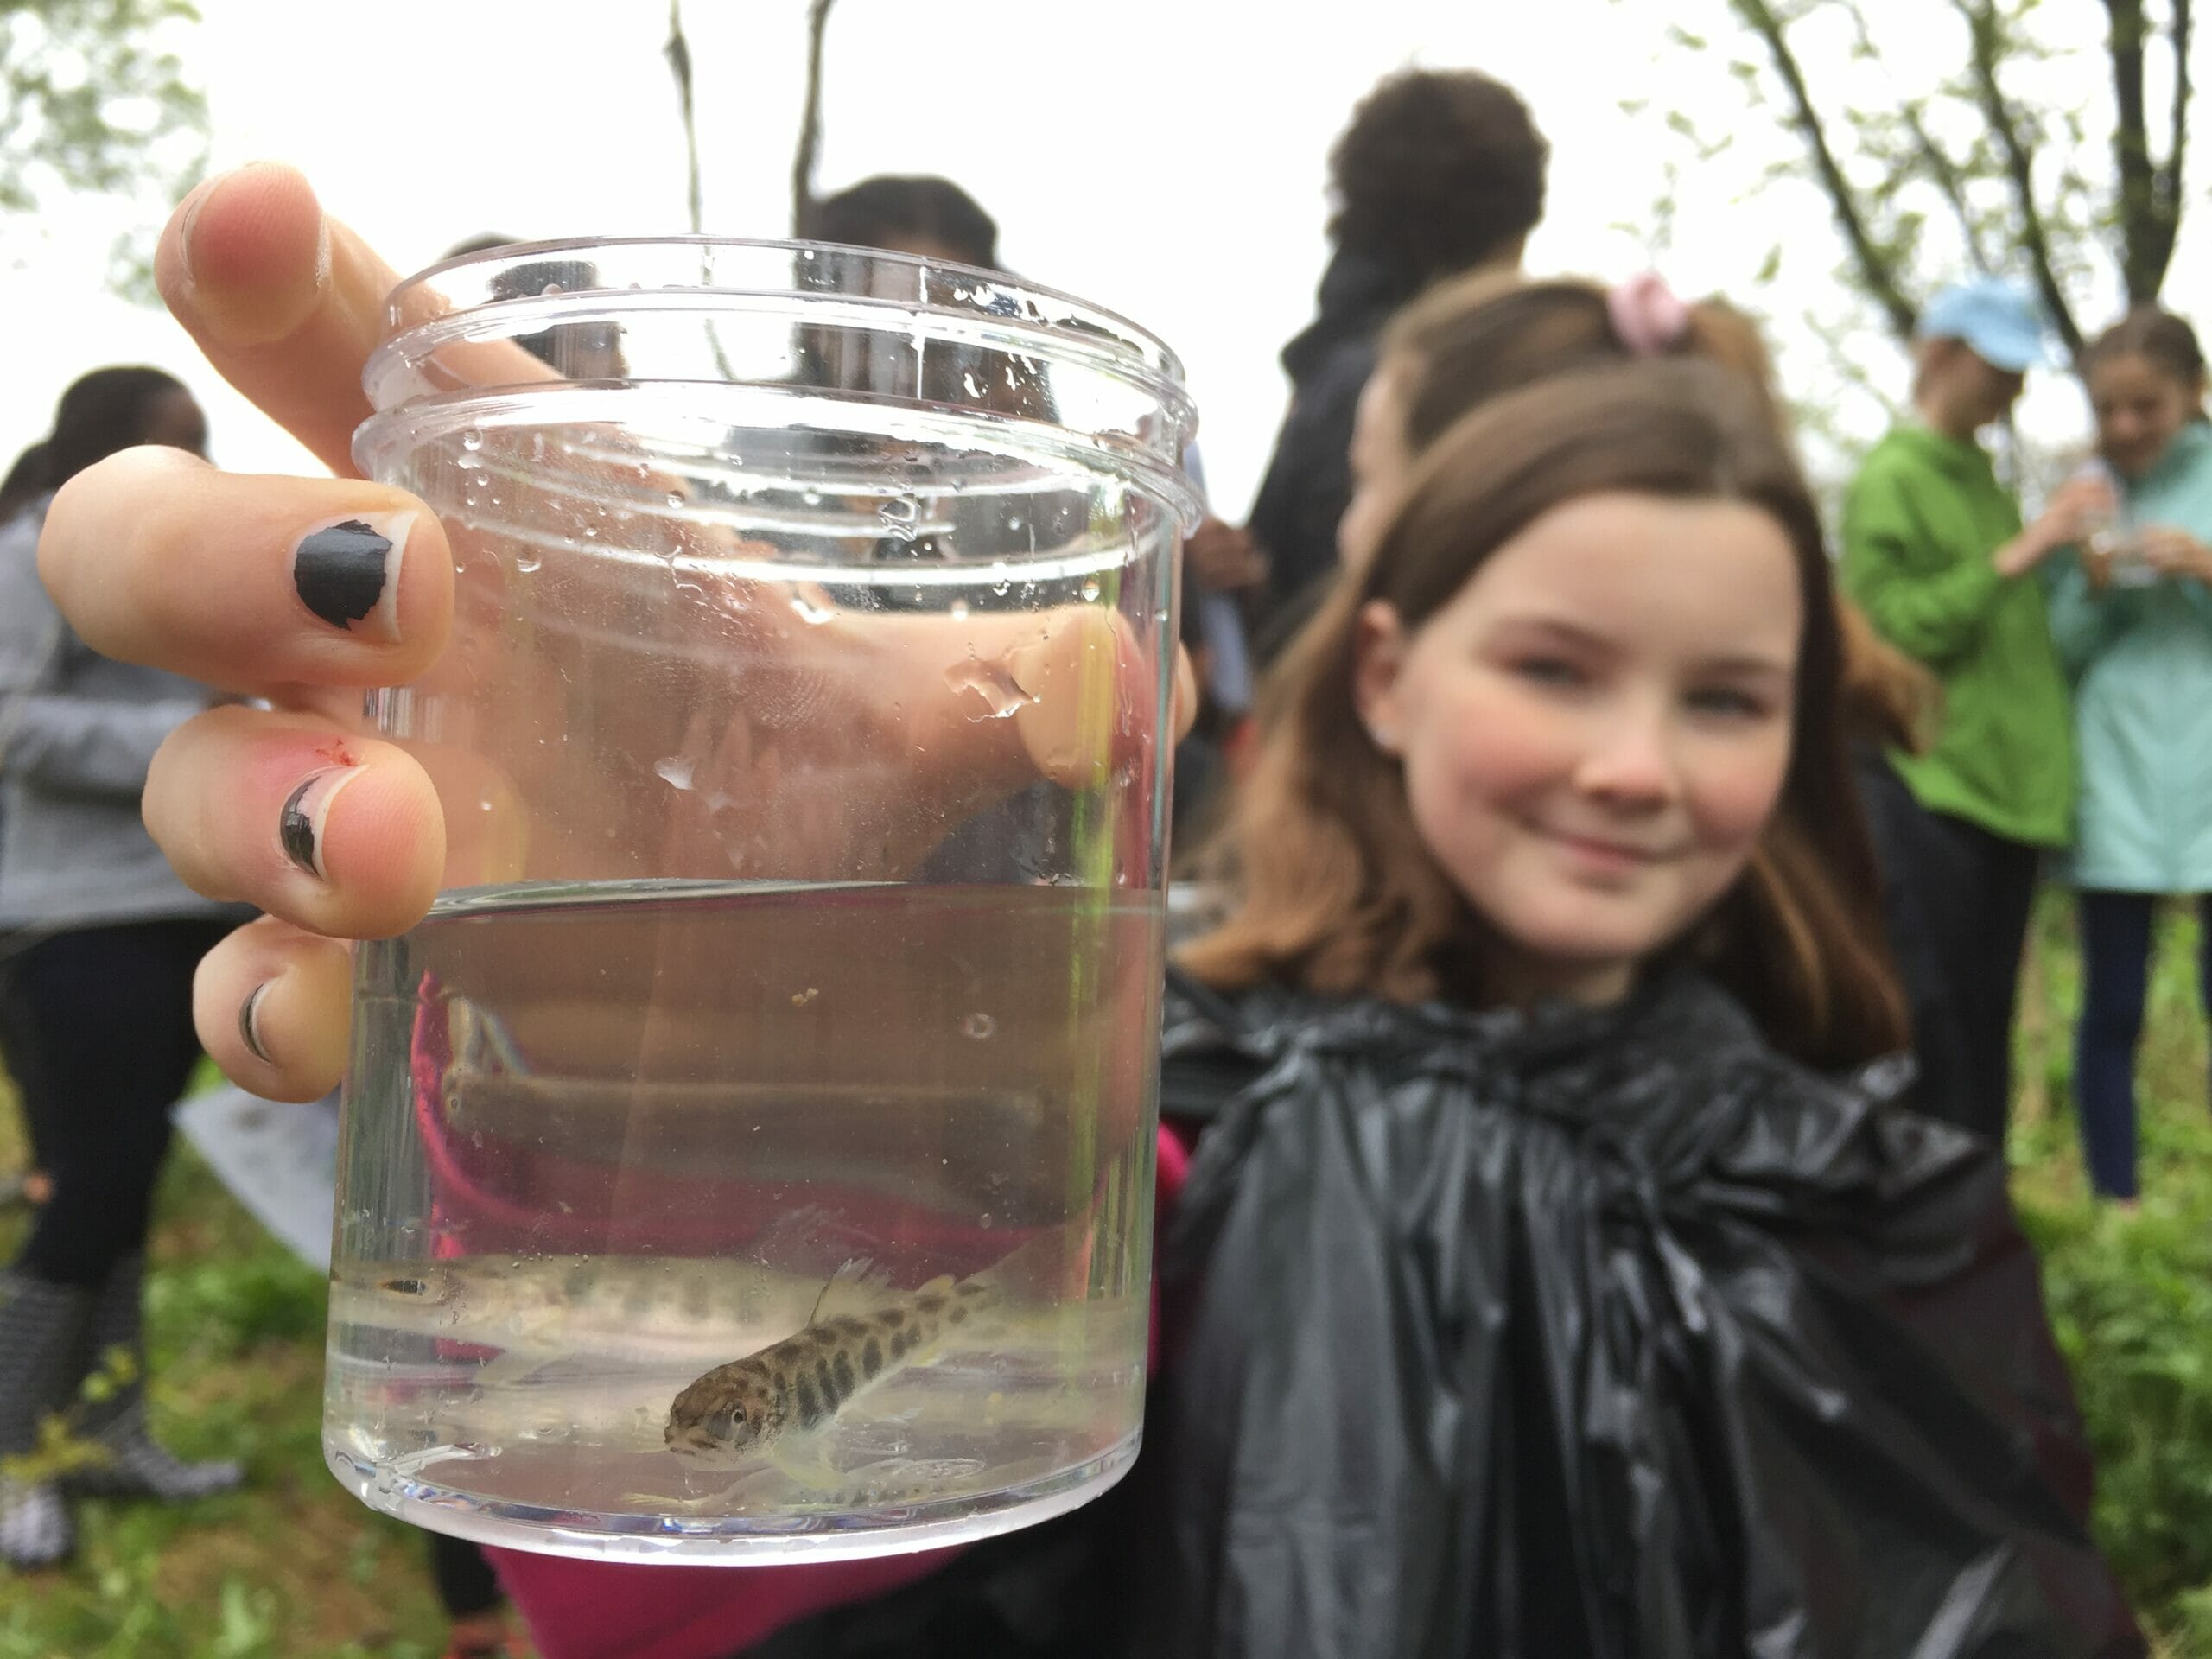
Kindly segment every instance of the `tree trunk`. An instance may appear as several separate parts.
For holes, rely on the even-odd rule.
[[[677,85],[687,150],[689,224],[692,234],[703,234],[702,188],[695,118],[692,62],[680,15],[680,0],[670,0],[670,37],[664,50]]]
[[[2131,304],[2146,304],[2157,300],[2173,254],[2181,205],[2182,166],[2187,139],[2186,111],[2190,86],[2187,54],[2190,33],[2190,0],[2174,0],[2172,25],[2177,82],[2170,130],[2171,153],[2163,166],[2155,161],[2151,149],[2145,76],[2145,48],[2152,34],[2142,0],[2106,0],[2117,118],[2113,143],[2118,179],[2122,273]]]
[[[821,96],[824,39],[828,19],[836,0],[810,0],[808,17],[809,39],[805,95],[799,136],[792,170],[792,227],[794,235],[804,238],[809,233],[815,200],[814,187],[821,133]]]

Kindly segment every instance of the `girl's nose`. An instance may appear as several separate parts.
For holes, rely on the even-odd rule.
[[[1605,721],[1576,771],[1575,785],[1585,794],[1621,807],[1649,807],[1670,804],[1679,793],[1678,774],[1664,720],[1654,715],[1640,713]]]

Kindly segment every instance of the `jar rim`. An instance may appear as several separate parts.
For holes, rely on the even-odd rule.
[[[504,245],[443,259],[401,279],[386,296],[378,349],[386,348],[416,327],[454,310],[513,303],[537,296],[489,297],[463,307],[426,307],[437,281],[463,271],[501,271],[597,254],[661,249],[734,250],[747,254],[831,256],[881,268],[926,270],[967,277],[986,290],[1014,301],[1046,302],[1066,309],[1057,322],[1039,316],[1005,320],[1096,345],[1098,324],[1107,326],[1106,339],[1132,351],[1162,379],[1180,391],[1186,378],[1182,359],[1160,336],[1122,315],[1081,296],[1003,270],[895,251],[830,242],[683,234],[561,238]],[[700,283],[682,285],[702,293],[767,294],[782,292],[803,295],[805,290]],[[639,291],[639,284],[563,288],[563,296],[605,296]],[[1068,326],[1076,315],[1092,327],[1078,329]]]
[[[1103,429],[1076,420],[1065,429],[1099,457],[1161,497],[1187,528],[1204,512],[1182,464],[1197,420],[1178,355],[1154,333],[1085,300],[1003,272],[918,256],[830,243],[680,235],[567,238],[505,245],[445,259],[400,281],[383,303],[381,343],[369,354],[361,381],[373,412],[356,434],[356,455],[393,440],[396,418],[464,396],[484,397],[543,387],[536,382],[497,385],[452,368],[447,347],[533,334],[567,326],[698,314],[712,337],[716,318],[772,320],[785,313],[796,324],[981,347],[1016,361],[1041,361],[1121,389],[1122,413]],[[600,385],[772,387],[784,382],[732,372],[715,346],[722,374],[658,372],[640,363],[613,381],[563,379],[572,389]],[[956,397],[950,410],[970,419],[977,413]],[[912,399],[916,409],[946,408],[931,399]]]

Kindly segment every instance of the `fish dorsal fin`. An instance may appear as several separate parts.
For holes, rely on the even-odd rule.
[[[898,1292],[887,1274],[874,1267],[869,1258],[855,1258],[844,1262],[825,1284],[807,1321],[809,1326],[842,1314],[863,1314],[874,1312]]]

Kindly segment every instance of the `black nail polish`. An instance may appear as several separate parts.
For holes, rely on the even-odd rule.
[[[258,1007],[269,985],[264,983],[255,987],[240,1004],[238,1019],[238,1030],[242,1041],[253,1056],[265,1064],[273,1064],[273,1058],[264,1045],[258,1031]]]
[[[294,550],[292,567],[295,587],[308,610],[329,625],[388,643],[397,640],[397,600],[399,571],[413,512],[355,516],[315,526],[302,537]]]
[[[359,767],[331,767],[316,772],[300,783],[287,798],[281,810],[278,831],[280,843],[288,859],[302,872],[321,880],[327,879],[323,860],[323,836],[329,805],[341,789],[360,773]]]

